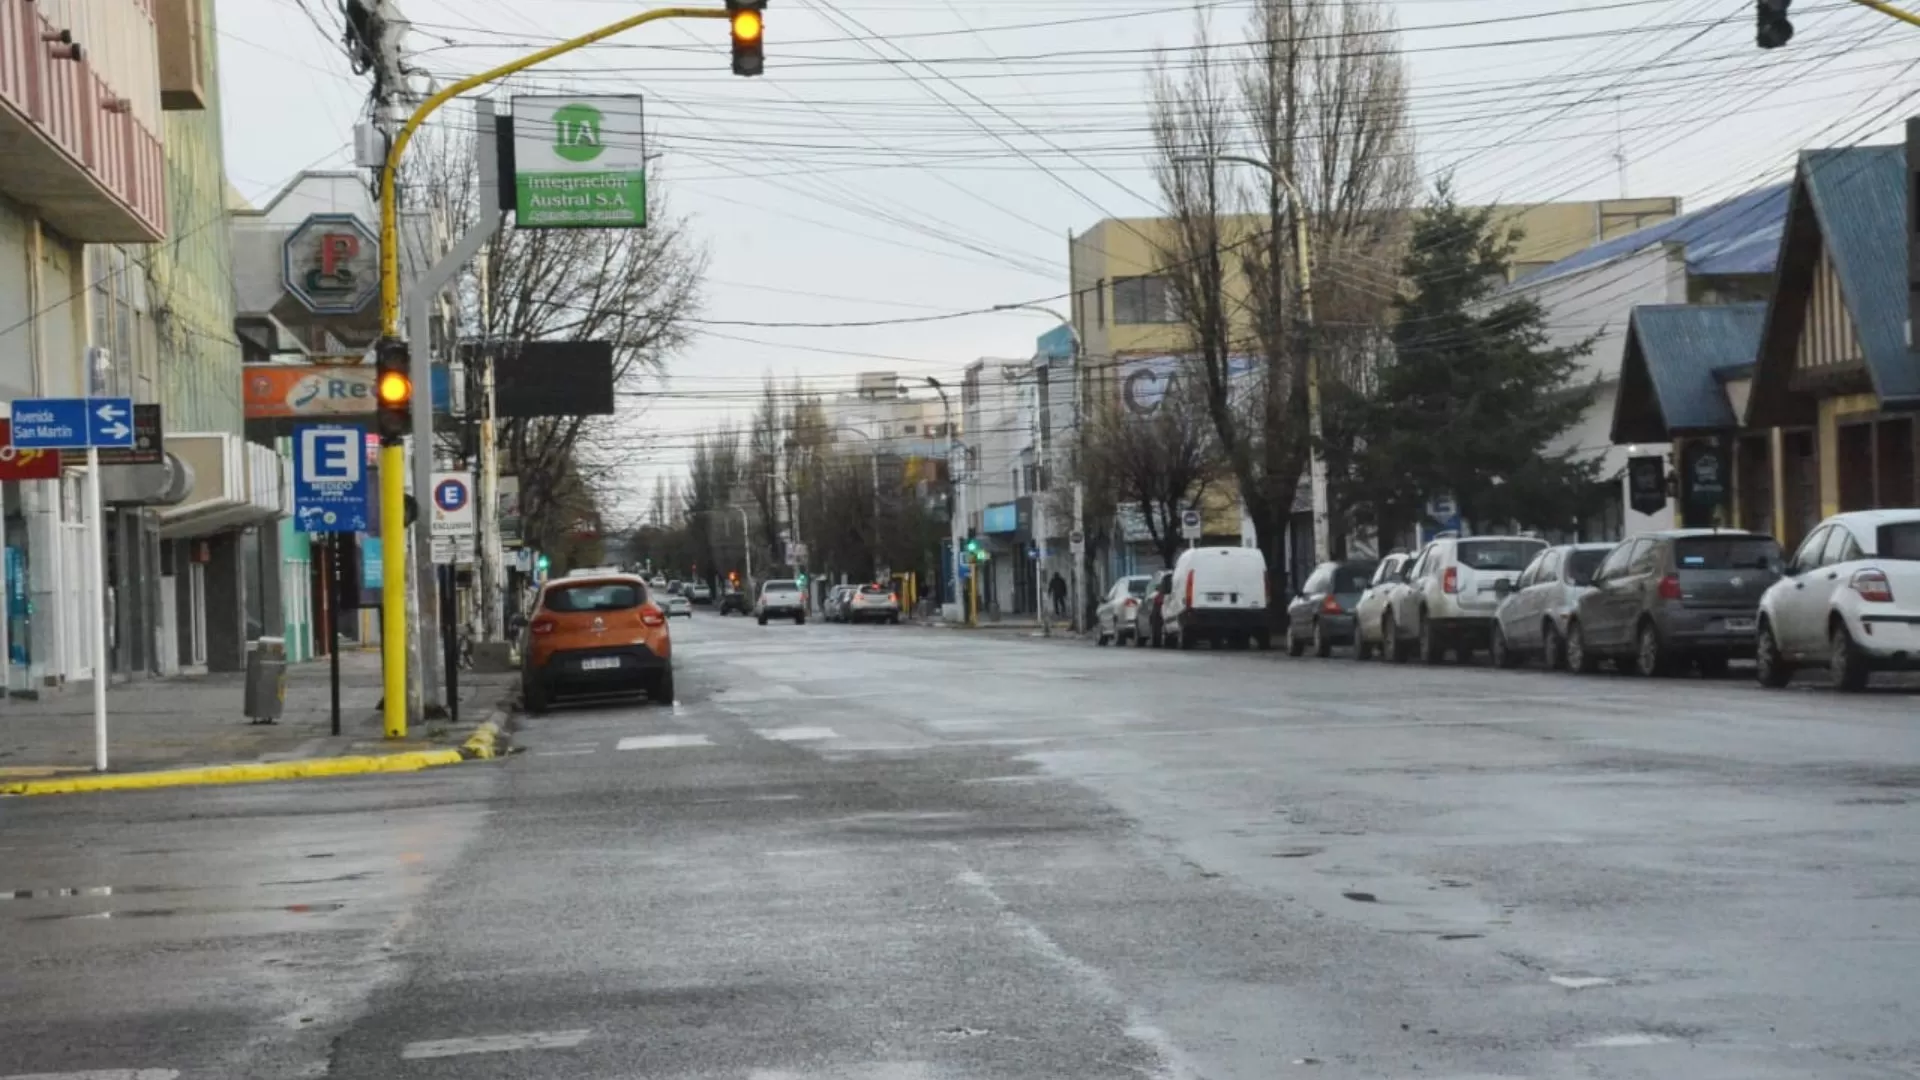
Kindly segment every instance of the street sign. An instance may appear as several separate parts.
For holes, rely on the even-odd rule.
[[[520,228],[639,227],[646,225],[646,198],[643,105],[639,95],[615,96],[516,96],[513,101],[513,154],[516,226]]]
[[[369,529],[368,476],[361,448],[362,430],[355,426],[314,424],[297,427],[294,436],[294,518],[297,531],[312,533],[361,532]]]
[[[1069,536],[1070,549],[1075,556],[1083,555],[1085,551],[1085,540],[1084,533],[1079,530],[1073,530]]]
[[[431,537],[431,561],[437,564],[472,564],[475,560],[475,541],[473,536],[452,536],[443,535]]]
[[[1202,535],[1202,520],[1201,513],[1196,509],[1188,509],[1183,511],[1181,521],[1183,538],[1189,540],[1199,540]]]
[[[472,493],[473,489],[471,475],[465,472],[435,472],[433,476],[431,536],[473,536],[475,529],[475,519]]]
[[[0,419],[0,481],[56,479],[61,475],[62,462],[58,452],[16,449],[11,443],[10,420]]]
[[[134,445],[133,408],[131,398],[59,398],[55,399],[21,399],[12,404],[13,446],[18,449],[84,449],[90,447],[130,447]]]
[[[127,448],[103,447],[98,454],[101,465],[123,466],[160,464],[164,457],[162,406],[158,404],[135,404],[133,408],[133,445]],[[84,455],[68,452],[65,465],[84,465]]]

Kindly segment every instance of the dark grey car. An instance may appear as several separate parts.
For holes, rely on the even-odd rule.
[[[1724,671],[1729,658],[1753,656],[1758,605],[1762,594],[1778,579],[1783,559],[1778,545],[1771,537],[1734,530],[1674,530],[1629,538],[1609,553],[1594,573],[1591,589],[1579,597],[1567,630],[1568,667],[1590,673],[1606,658],[1647,676],[1666,674],[1679,662],[1691,661],[1709,676]]]
[[[1335,645],[1353,644],[1356,640],[1355,606],[1368,587],[1378,563],[1370,560],[1348,560],[1323,563],[1314,569],[1287,607],[1287,651],[1290,656],[1300,656],[1310,646],[1317,657],[1328,657]]]

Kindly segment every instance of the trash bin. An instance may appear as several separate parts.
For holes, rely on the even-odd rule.
[[[263,637],[248,643],[244,699],[244,713],[256,723],[269,723],[277,720],[283,713],[286,676],[286,655],[284,638]]]

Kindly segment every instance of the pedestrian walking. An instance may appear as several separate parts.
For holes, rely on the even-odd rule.
[[[1066,608],[1068,596],[1068,585],[1062,575],[1056,570],[1049,584],[1049,590],[1053,603],[1055,616],[1063,618],[1066,616]]]

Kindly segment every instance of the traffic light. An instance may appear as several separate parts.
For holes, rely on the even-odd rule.
[[[730,30],[732,49],[732,69],[735,75],[750,77],[762,75],[764,66],[762,40],[764,25],[763,13],[767,0],[727,0],[727,9],[730,14]]]
[[[550,557],[543,553],[538,555],[535,564],[536,572],[541,575],[546,575],[550,568]]]
[[[398,445],[411,428],[410,408],[413,389],[409,367],[410,361],[407,343],[388,336],[376,345],[376,371],[375,392],[377,412],[377,431],[384,445]]]
[[[1763,49],[1774,49],[1787,45],[1794,35],[1794,28],[1788,18],[1787,12],[1791,5],[1791,0],[1756,0],[1757,29],[1756,38],[1758,46]]]
[[[969,561],[982,561],[988,557],[981,542],[970,534],[965,543],[965,552]]]
[[[803,571],[797,574],[797,585],[803,590],[807,587],[808,575]]]

